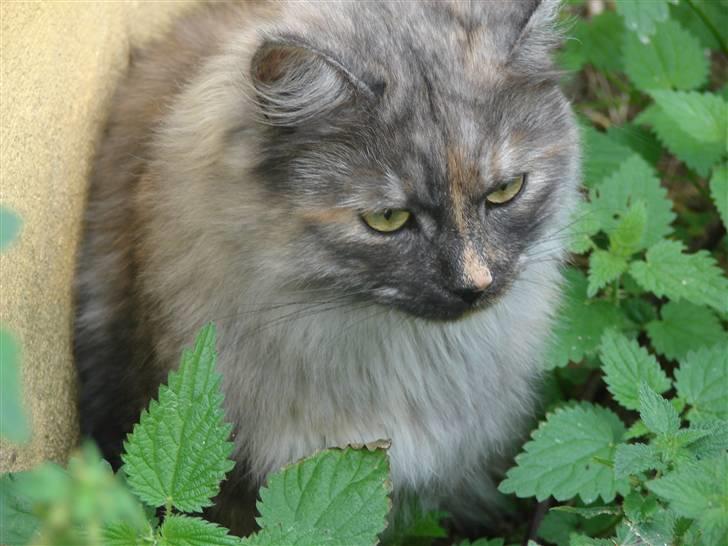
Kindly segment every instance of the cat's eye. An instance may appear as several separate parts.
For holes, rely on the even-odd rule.
[[[380,211],[363,213],[362,218],[369,227],[379,232],[386,233],[394,232],[404,227],[407,223],[411,216],[410,212],[404,209],[384,209]]]
[[[525,179],[525,174],[521,174],[510,181],[501,185],[500,187],[486,196],[486,200],[490,203],[495,204],[504,204],[510,201],[518,195],[524,185]]]

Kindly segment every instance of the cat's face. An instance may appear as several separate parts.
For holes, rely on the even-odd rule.
[[[527,261],[530,247],[552,234],[562,210],[573,202],[576,150],[575,131],[569,108],[553,79],[512,69],[492,58],[467,51],[463,39],[488,45],[488,38],[462,37],[462,22],[451,22],[452,27],[420,24],[422,28],[389,29],[389,49],[401,52],[397,60],[363,58],[354,46],[340,48],[337,59],[296,46],[274,47],[262,52],[257,66],[262,102],[269,101],[268,121],[276,126],[269,130],[259,171],[273,200],[287,209],[299,229],[288,245],[286,273],[294,285],[327,287],[347,299],[392,306],[417,316],[433,319],[455,319],[489,304],[506,291]],[[321,87],[305,100],[316,101],[316,94],[325,96],[325,101],[310,109],[279,102],[317,85]],[[534,14],[525,11],[523,25]],[[359,17],[374,17],[366,11]]]

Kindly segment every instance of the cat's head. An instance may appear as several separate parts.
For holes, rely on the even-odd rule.
[[[562,225],[576,193],[577,136],[570,109],[557,84],[558,75],[549,58],[560,37],[554,27],[558,1],[523,1],[313,4],[299,9],[300,18],[268,33],[255,54],[250,67],[261,134],[257,173],[271,206],[286,210],[287,223],[298,227],[286,243],[286,259],[277,265],[293,285],[328,287],[343,297],[396,307],[414,315],[434,319],[453,319],[489,304],[505,292],[527,262],[528,252]]]

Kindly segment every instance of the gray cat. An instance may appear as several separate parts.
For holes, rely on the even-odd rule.
[[[81,384],[82,431],[98,440],[106,456],[117,464],[123,438],[200,327],[211,319],[217,323],[227,418],[234,423],[237,469],[225,490],[230,499],[257,488],[269,472],[324,447],[391,438],[392,479],[397,500],[415,494],[424,507],[449,510],[461,526],[481,524],[494,505],[493,472],[521,434],[533,406],[542,352],[558,297],[565,226],[578,194],[578,132],[550,56],[559,41],[556,0],[491,1],[481,2],[295,2],[205,6],[179,22],[166,38],[134,54],[129,73],[117,92],[93,172],[77,281],[76,353]]]

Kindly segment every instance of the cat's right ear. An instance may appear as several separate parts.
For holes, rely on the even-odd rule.
[[[371,94],[371,90],[346,69],[343,65],[327,53],[293,41],[266,41],[258,50],[254,56],[251,64],[251,77],[256,93],[258,106],[267,123],[275,126],[288,127],[300,126],[315,120],[324,118],[328,115],[354,101],[357,96]]]

